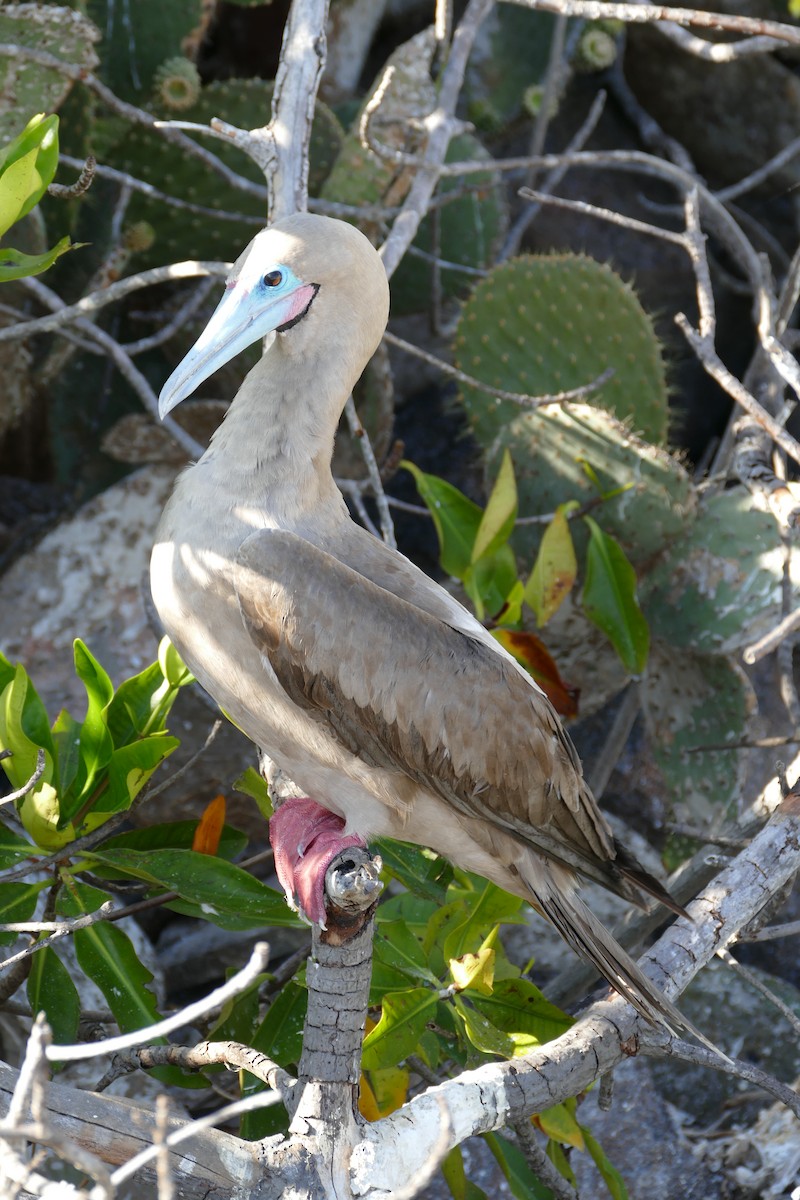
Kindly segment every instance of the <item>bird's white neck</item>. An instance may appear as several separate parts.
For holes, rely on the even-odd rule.
[[[311,520],[341,520],[347,512],[332,477],[330,466],[336,429],[345,400],[358,376],[346,354],[329,345],[315,354],[301,356],[288,353],[280,337],[247,376],[203,458],[188,475],[201,476],[206,496],[213,487],[219,505],[230,513],[243,507],[260,509],[272,524],[290,528],[301,528]]]

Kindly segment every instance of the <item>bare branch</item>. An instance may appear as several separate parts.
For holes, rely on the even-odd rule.
[[[610,19],[623,21],[627,24],[665,22],[680,26],[687,25],[739,33],[749,36],[765,36],[779,43],[800,44],[800,29],[783,23],[755,18],[686,8],[636,3],[617,3],[600,0],[508,0],[522,7],[531,8],[592,20]],[[777,48],[773,45],[763,49]]]
[[[176,1029],[181,1028],[219,1008],[228,1000],[244,991],[266,968],[269,956],[268,946],[264,943],[257,943],[247,964],[234,976],[201,1000],[187,1006],[179,1012],[152,1025],[130,1033],[88,1044],[63,1046],[51,1044],[46,1051],[49,1061],[61,1062],[78,1061],[118,1052],[164,1036]]]
[[[0,806],[12,803],[24,798],[36,785],[44,772],[46,764],[46,758],[44,749],[40,748],[37,752],[37,762],[32,774],[25,784],[20,788],[0,798]]]
[[[766,431],[777,445],[795,462],[800,464],[800,445],[758,402],[737,378],[730,373],[719,358],[713,343],[708,339],[704,339],[681,312],[674,319],[693,349],[707,373],[745,410],[752,419]]]

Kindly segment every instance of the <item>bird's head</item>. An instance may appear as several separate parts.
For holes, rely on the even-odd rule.
[[[388,318],[389,290],[382,261],[368,239],[354,227],[340,220],[301,212],[259,233],[236,261],[227,282],[225,293],[200,337],[165,383],[158,401],[161,418],[194,392],[198,385],[246,347],[274,332],[283,338],[283,348],[290,354],[305,357],[318,347],[326,351],[334,343],[344,344],[357,367],[356,378],[378,345]]]

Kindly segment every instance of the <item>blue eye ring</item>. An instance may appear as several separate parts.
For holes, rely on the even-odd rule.
[[[263,282],[266,287],[271,288],[279,287],[284,281],[284,274],[280,269],[275,269],[268,272],[263,278]]]

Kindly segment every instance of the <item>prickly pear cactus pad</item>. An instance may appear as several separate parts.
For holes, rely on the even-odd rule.
[[[642,686],[643,709],[656,760],[664,778],[675,815],[702,827],[723,816],[735,816],[736,799],[741,793],[746,752],[740,749],[703,749],[739,743],[744,739],[749,719],[755,710],[755,696],[747,677],[733,660],[717,655],[675,654],[671,646],[656,642],[652,647]]]
[[[695,522],[652,569],[640,586],[640,601],[653,633],[673,647],[689,647],[707,653],[732,653],[762,635],[780,620],[784,550],[774,516],[754,509],[751,496],[741,487],[715,495],[701,503]],[[793,587],[800,587],[800,566],[793,555]]]
[[[520,408],[511,402],[498,400],[491,393],[492,387],[535,395],[556,393],[589,383],[611,367],[615,375],[589,399],[592,404],[610,410],[647,440],[660,445],[666,441],[668,412],[666,385],[660,343],[632,288],[607,266],[579,253],[518,257],[499,266],[480,282],[464,307],[454,341],[457,367],[487,384],[489,392],[462,385],[461,394],[476,437],[485,447],[493,441],[502,425],[517,416]]]
[[[98,62],[93,46],[100,37],[100,33],[90,21],[80,13],[63,7],[29,3],[25,4],[8,4],[0,7],[0,41],[45,51],[64,61],[92,70]],[[23,129],[30,118],[37,112],[52,112],[58,109],[72,87],[72,81],[59,72],[22,59],[3,57],[0,61],[0,144],[9,140]]]
[[[506,423],[486,455],[486,479],[494,479],[504,448],[509,448],[516,472],[520,515],[529,516],[551,512],[568,500],[589,501],[599,495],[583,464],[588,463],[606,492],[630,484],[627,490],[603,502],[594,515],[605,530],[619,540],[634,565],[645,564],[683,533],[691,522],[696,504],[696,491],[684,467],[671,454],[634,436],[627,427],[606,411],[583,403],[524,412],[514,405],[515,416]],[[527,567],[533,564],[543,525],[517,525],[512,543]],[[572,532],[580,560],[587,538],[582,521],[572,521]]]

